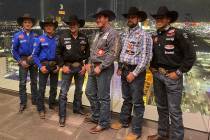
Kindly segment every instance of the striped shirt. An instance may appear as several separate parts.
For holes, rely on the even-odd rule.
[[[137,65],[137,66],[133,72],[134,75],[136,76],[140,73],[145,70],[147,66],[150,62],[152,58],[152,50],[153,42],[151,36],[143,30],[138,26],[137,26],[124,33],[121,36],[121,47],[122,49],[120,55],[120,61],[119,65],[123,64],[123,63],[131,65]]]

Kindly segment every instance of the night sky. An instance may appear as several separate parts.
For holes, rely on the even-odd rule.
[[[159,6],[165,5],[169,7],[169,9],[178,11],[180,16],[179,20],[185,22],[186,18],[192,21],[210,21],[210,0],[117,0],[118,2],[116,10],[118,16],[118,20],[122,18],[121,14],[127,11],[130,6],[136,6],[142,10],[145,10],[148,14],[156,12]],[[40,17],[40,0],[0,0],[0,20],[14,20],[18,16],[22,15],[24,12],[31,13],[36,17]],[[83,19],[84,16],[84,0],[45,0],[45,15],[52,14],[56,15],[59,8],[59,3],[64,3],[64,8],[67,14],[72,13],[76,14]],[[89,15],[93,13],[99,8],[109,9],[113,9],[114,0],[87,0],[87,7],[86,18],[89,19]]]

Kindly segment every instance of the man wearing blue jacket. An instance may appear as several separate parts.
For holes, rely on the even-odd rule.
[[[20,107],[19,111],[22,113],[25,110],[27,103],[26,84],[28,71],[30,72],[31,86],[32,100],[32,104],[34,105],[36,104],[37,92],[37,67],[34,65],[31,54],[32,54],[34,41],[37,36],[32,30],[32,28],[36,23],[36,19],[32,17],[28,14],[24,14],[23,16],[18,18],[17,21],[18,25],[22,27],[22,29],[18,32],[14,34],[12,41],[12,52],[11,50],[14,59],[18,62],[19,66],[19,89],[20,103]]]
[[[39,89],[37,101],[37,108],[41,119],[45,119],[45,115],[44,96],[48,77],[50,77],[50,88],[49,103],[49,107],[50,109],[54,109],[56,101],[57,90],[58,76],[59,67],[57,66],[56,57],[56,48],[58,44],[58,38],[55,34],[55,31],[58,25],[58,22],[52,17],[48,17],[43,20],[45,21],[40,21],[40,27],[44,30],[44,34],[42,35],[37,39],[36,40],[34,44],[33,58],[35,62],[39,69]]]

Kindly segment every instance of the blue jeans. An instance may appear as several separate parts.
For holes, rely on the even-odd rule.
[[[30,66],[30,67],[26,69],[21,66],[19,66],[19,90],[20,104],[26,106],[27,102],[26,85],[28,72],[29,70],[30,75],[30,79],[31,91],[32,101],[35,102],[37,101],[37,79],[38,71],[37,67],[33,66]]]
[[[127,82],[126,78],[129,73],[133,71],[133,69],[124,69],[123,68],[121,77],[122,87],[122,95],[124,100],[123,103],[121,110],[120,117],[120,122],[123,124],[129,124],[130,122],[130,120],[132,124],[132,132],[138,135],[139,136],[141,135],[143,118],[145,108],[144,105],[143,97],[144,93],[144,85],[146,73],[146,71],[141,72],[134,80],[130,83]],[[133,118],[131,115],[133,109]],[[131,120],[131,119],[132,117],[132,121]]]
[[[71,72],[67,74],[63,73],[62,74],[62,80],[60,93],[59,98],[59,116],[62,117],[66,117],[66,110],[67,98],[67,94],[69,90],[72,80],[72,79],[74,76],[75,84],[74,98],[73,105],[73,110],[76,111],[80,111],[82,108],[82,96],[83,92],[82,89],[84,81],[84,79],[85,75],[82,75],[78,72],[81,70],[81,66],[80,68],[71,68]]]
[[[110,84],[112,76],[114,72],[114,65],[111,65],[111,66],[103,70],[98,76],[91,74],[89,74],[86,89],[86,95],[89,101],[91,106],[91,110],[92,116],[91,116],[94,121],[98,121],[98,124],[104,128],[108,128],[110,125],[111,116],[110,109]]]
[[[52,73],[54,72],[47,73],[45,74],[40,71],[39,72],[39,89],[37,101],[37,109],[39,112],[44,111],[45,111],[45,107],[44,102],[46,86],[48,79],[49,76],[50,78],[50,89],[49,102],[49,106],[54,105],[55,105],[56,101],[57,91],[58,77],[58,73]]]
[[[159,72],[155,72],[153,75],[154,83],[154,93],[156,98],[157,108],[159,116],[158,127],[158,134],[162,136],[170,136],[170,140],[183,140],[184,138],[184,131],[182,115],[181,104],[182,97],[183,83],[183,79],[182,75],[178,80],[173,80],[164,75],[160,74]],[[170,126],[169,119],[171,123],[171,125]]]

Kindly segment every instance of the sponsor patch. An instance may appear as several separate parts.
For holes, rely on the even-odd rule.
[[[68,44],[72,42],[70,41],[64,41],[64,44]]]
[[[173,30],[169,30],[166,35],[169,37],[176,35],[175,34],[175,29],[171,29]]]
[[[45,38],[40,38],[40,42],[43,43],[41,42],[45,42]]]
[[[21,43],[27,42],[27,40],[20,40],[20,44]]]
[[[64,41],[70,41],[72,39],[70,38],[64,38]]]
[[[24,39],[24,35],[22,34],[17,37],[20,39]]]
[[[170,37],[172,38],[166,38],[166,41],[174,41],[174,37]]]
[[[188,34],[187,33],[183,33],[184,38],[188,39]]]
[[[83,40],[79,42],[81,43],[79,44],[85,44],[83,45],[87,44],[87,42]]]
[[[173,45],[165,45],[165,49],[166,49],[170,50],[175,48],[175,46]]]
[[[50,45],[46,42],[47,43],[41,43],[42,46],[46,46]]]
[[[69,50],[71,49],[71,45],[66,45],[66,49]]]
[[[174,54],[174,51],[165,51],[165,54]]]
[[[97,56],[104,56],[105,52],[103,49],[99,49],[97,52]]]

